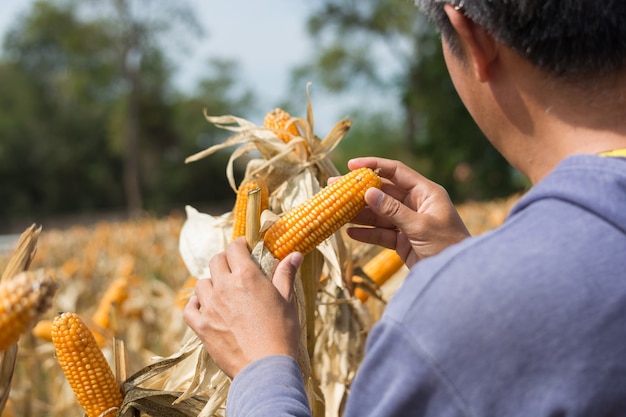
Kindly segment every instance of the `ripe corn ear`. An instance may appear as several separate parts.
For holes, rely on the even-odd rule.
[[[129,276],[121,276],[112,281],[109,285],[106,291],[100,301],[97,308],[92,317],[92,321],[97,325],[107,329],[110,327],[110,316],[112,308],[120,306],[129,296],[128,288],[129,284]]]
[[[282,259],[292,252],[298,251],[305,255],[355,217],[366,205],[364,198],[365,192],[372,187],[380,188],[383,184],[377,173],[368,168],[360,168],[347,174],[328,185],[310,199],[288,211],[275,222],[267,231],[264,236],[264,243],[267,249],[278,259]]]
[[[272,129],[277,136],[287,144],[294,136],[300,136],[300,133],[294,119],[289,113],[279,108],[277,108],[265,114],[264,121],[264,127]]]
[[[269,208],[269,190],[265,181],[261,176],[255,175],[243,181],[238,188],[235,203],[233,210],[233,225],[232,238],[233,240],[241,236],[245,236],[246,226],[246,214],[248,198],[249,193],[254,190],[260,189],[260,212]]]
[[[22,334],[28,331],[40,317],[44,313],[51,307],[53,298],[58,288],[57,282],[50,272],[42,270],[22,272],[0,283],[0,351],[3,351],[16,342]]]
[[[375,256],[364,265],[362,269],[363,273],[374,282],[378,288],[387,282],[404,264],[404,262],[394,249],[384,249]],[[369,297],[367,292],[359,288],[355,288],[355,295],[364,303]]]
[[[76,313],[66,312],[56,317],[53,322],[52,331],[52,339],[58,361],[79,403],[88,417],[113,416],[117,413],[123,401],[121,392],[112,370],[88,327]]]

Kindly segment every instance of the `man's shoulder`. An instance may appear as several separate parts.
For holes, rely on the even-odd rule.
[[[500,228],[477,237],[467,239],[443,252],[416,265],[387,307],[383,320],[392,320],[406,340],[420,351],[437,370],[449,378],[450,383],[473,409],[493,412],[485,415],[542,415],[527,398],[550,398],[544,406],[597,407],[613,403],[619,398],[607,390],[600,395],[596,388],[610,384],[626,384],[626,377],[611,375],[610,369],[623,362],[622,352],[615,350],[615,341],[626,340],[626,308],[623,301],[626,297],[623,275],[626,264],[621,258],[610,264],[611,249],[592,239],[586,242],[572,244],[566,233],[562,239],[558,229],[551,230],[549,221],[537,220],[536,215],[545,215],[545,207],[534,207],[510,219]],[[558,208],[547,217],[556,216],[562,207]],[[579,372],[582,366],[587,374]],[[620,250],[626,250],[623,242]]]

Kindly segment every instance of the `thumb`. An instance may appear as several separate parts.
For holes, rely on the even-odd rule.
[[[413,220],[413,216],[415,212],[399,201],[377,188],[373,187],[368,189],[365,195],[365,200],[371,211],[381,218],[396,226],[399,229],[405,229],[405,226],[409,226]]]
[[[291,301],[293,293],[293,284],[296,273],[303,260],[303,255],[298,252],[293,252],[281,261],[277,266],[272,279],[273,283],[285,300]]]

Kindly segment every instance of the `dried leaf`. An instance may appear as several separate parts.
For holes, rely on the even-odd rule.
[[[216,254],[224,250],[230,238],[232,223],[229,212],[217,218],[207,214],[202,213],[190,206],[186,206],[187,219],[183,225],[180,233],[179,248],[181,256],[191,275],[200,278],[210,278],[210,272],[208,267],[210,259]]]
[[[118,414],[119,416],[132,415],[135,409],[151,416],[184,417],[197,417],[202,410],[206,402],[204,399],[194,398],[189,398],[181,403],[175,404],[174,403],[180,393],[140,388],[135,388],[126,394],[121,408]]]
[[[19,273],[28,269],[35,255],[37,242],[42,229],[41,227],[37,228],[33,224],[22,233],[18,241],[17,246],[12,255],[4,271],[0,281],[3,281],[10,278]]]

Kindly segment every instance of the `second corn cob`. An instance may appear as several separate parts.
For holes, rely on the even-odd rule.
[[[277,259],[282,259],[292,252],[298,251],[305,255],[355,217],[366,205],[364,198],[366,190],[372,187],[381,188],[382,181],[376,172],[369,168],[363,167],[350,172],[325,187],[310,199],[292,209],[279,218],[266,232],[263,239],[266,247]]]
[[[19,339],[20,335],[28,331],[40,317],[44,313],[51,307],[53,298],[58,288],[57,282],[51,274],[43,270],[26,271],[4,281],[0,285],[0,351],[5,350]]]
[[[394,249],[383,249],[365,264],[362,268],[362,272],[371,280],[375,287],[372,289],[374,290],[384,284],[399,270],[404,266],[404,262]],[[367,292],[360,288],[355,288],[355,294],[363,303],[367,300],[369,296]],[[352,281],[356,281],[354,277]]]
[[[235,204],[233,210],[233,225],[232,240],[245,235],[246,227],[246,214],[248,197],[250,192],[259,189],[260,191],[260,212],[269,208],[269,191],[267,185],[261,176],[255,175],[243,181],[238,188]]]
[[[112,370],[88,327],[76,313],[67,312],[58,316],[54,319],[51,333],[57,359],[79,403],[88,417],[97,417],[114,416],[121,406],[123,399],[121,392]]]
[[[289,113],[279,108],[277,108],[265,114],[264,121],[264,127],[272,129],[274,132],[283,142],[288,143],[293,137],[301,135],[300,133],[294,119],[293,119]]]

